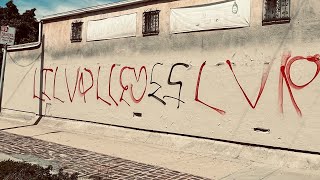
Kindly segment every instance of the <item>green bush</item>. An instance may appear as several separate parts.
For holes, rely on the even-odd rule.
[[[5,161],[1,161],[0,164],[0,179],[9,180],[62,180],[77,180],[78,178],[78,173],[71,174],[63,172],[63,168],[59,170],[58,174],[53,174],[51,173],[53,168],[51,165],[46,168],[44,168],[38,165],[24,162],[16,162],[11,160],[7,160]]]

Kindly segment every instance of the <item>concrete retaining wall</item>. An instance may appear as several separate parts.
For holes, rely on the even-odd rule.
[[[318,56],[320,33],[318,20],[320,13],[318,9],[319,2],[315,0],[303,0],[291,1],[291,23],[284,24],[261,26],[263,2],[252,1],[251,26],[247,28],[221,30],[176,34],[169,34],[169,16],[170,8],[211,2],[207,1],[182,0],[138,5],[57,20],[44,23],[45,46],[43,80],[43,114],[48,116],[83,120],[143,129],[206,137],[288,148],[320,152],[320,141],[316,140],[320,134],[319,107],[320,78],[316,76],[320,69]],[[3,103],[5,108],[30,112],[39,113],[40,59],[36,59],[42,51],[40,50],[9,52],[14,62],[8,58],[6,68]],[[86,42],[86,21],[94,19],[98,19],[136,12],[142,18],[142,12],[148,9],[160,9],[160,34],[156,36],[144,37],[140,34],[136,37],[100,41]],[[84,23],[83,41],[79,43],[70,43],[71,22],[81,19]],[[137,29],[141,34],[141,19],[137,19]],[[230,59],[230,67],[226,61]],[[281,73],[281,65],[285,70]]]

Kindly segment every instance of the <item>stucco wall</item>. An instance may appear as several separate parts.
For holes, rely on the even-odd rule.
[[[308,57],[319,53],[320,25],[318,19],[320,17],[319,2],[315,0],[297,0],[291,2],[291,23],[284,24],[261,26],[263,1],[251,0],[251,18],[250,27],[243,28],[176,34],[169,34],[169,16],[170,8],[213,2],[209,0],[182,0],[176,1],[152,3],[88,14],[44,23],[45,46],[44,67],[49,70],[44,70],[44,92],[43,113],[48,116],[77,119],[152,130],[178,133],[274,146],[320,152],[320,143],[317,139],[320,134],[319,76],[304,88],[295,87],[294,84],[303,85],[310,81],[319,69],[319,62],[317,58]],[[39,61],[33,66],[19,67],[8,59],[6,70],[4,92],[4,106],[8,108],[38,113],[39,99],[33,95],[39,96]],[[86,23],[90,20],[106,18],[134,12],[138,13],[137,27],[138,37],[86,42]],[[141,26],[142,13],[149,9],[160,9],[160,34],[156,36],[142,37]],[[84,24],[83,41],[79,43],[70,43],[71,21],[82,20]],[[9,53],[18,62],[30,62],[42,51],[35,51]],[[310,60],[296,61],[292,64],[290,73],[285,71],[286,75],[282,77],[280,69],[282,60],[286,58],[290,60],[307,58]],[[256,132],[254,128],[270,129],[270,133]],[[264,89],[256,106],[254,106],[260,89]],[[226,62],[231,61],[235,76]],[[286,83],[286,79],[293,82],[289,87]],[[141,117],[134,115],[134,113],[141,113]],[[280,98],[283,91],[283,104]],[[151,97],[152,93],[160,99]],[[122,95],[124,100],[120,101]],[[285,68],[289,68],[288,63]],[[239,85],[243,88],[243,93]]]

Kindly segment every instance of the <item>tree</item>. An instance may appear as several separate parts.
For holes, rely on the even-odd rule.
[[[21,44],[25,43],[34,42],[38,40],[38,23],[35,17],[35,13],[36,9],[34,8],[30,10],[26,10],[23,14],[20,14],[18,9],[14,3],[13,0],[9,0],[6,4],[6,7],[1,7],[0,5],[0,25],[2,26],[6,26],[15,27],[16,29],[15,44]],[[1,61],[2,63],[2,50],[0,53]],[[1,50],[2,49],[3,45],[0,45]]]

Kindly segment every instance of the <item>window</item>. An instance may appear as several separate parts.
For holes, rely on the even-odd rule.
[[[159,10],[155,10],[157,11],[152,11],[144,12],[143,15],[143,36],[158,35],[159,33]]]
[[[71,30],[71,42],[81,42],[82,40],[82,26],[83,22],[79,21],[76,21],[72,23]]]
[[[263,25],[278,24],[282,23],[286,23],[290,22],[290,0],[264,0],[264,15],[262,23]]]

